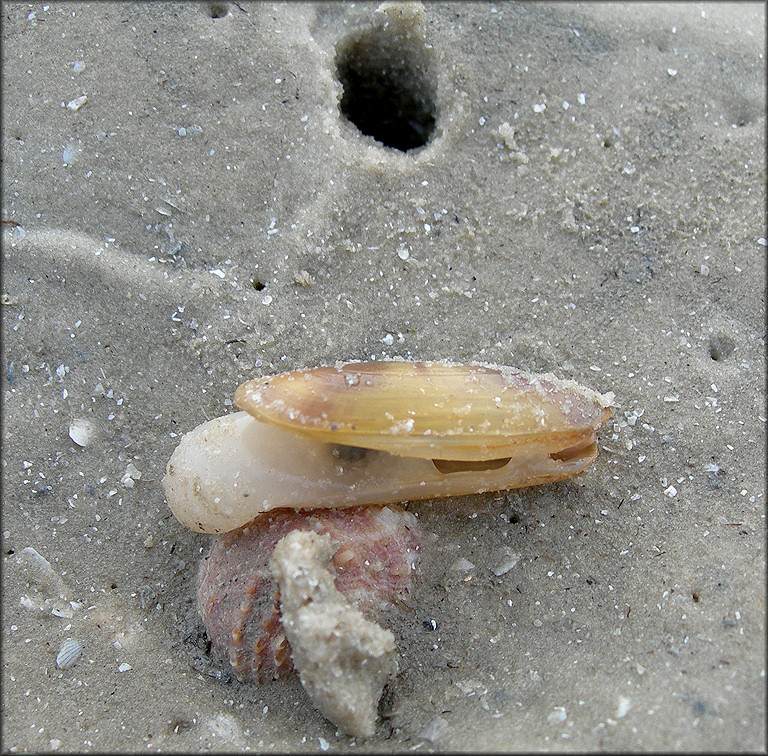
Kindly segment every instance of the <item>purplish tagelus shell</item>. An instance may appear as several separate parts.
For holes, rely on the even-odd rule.
[[[378,361],[341,363],[254,379],[239,386],[234,399],[243,411],[211,420],[185,435],[169,462],[163,483],[168,503],[178,520],[195,531],[214,533],[228,532],[276,508],[350,507],[517,488],[556,481],[585,472],[597,456],[597,431],[609,419],[612,394],[602,395],[575,382],[496,365],[441,362]]]

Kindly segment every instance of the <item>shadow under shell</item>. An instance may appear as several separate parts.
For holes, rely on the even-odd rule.
[[[336,550],[328,569],[333,571],[336,588],[370,620],[376,621],[408,592],[421,540],[420,530],[414,516],[395,506],[383,507],[369,506],[343,509],[278,510],[262,515],[247,525],[217,537],[199,572],[198,607],[215,654],[226,660],[241,681],[262,681],[286,676],[293,671],[290,648],[280,621],[279,591],[268,566],[274,547],[283,536],[296,528],[329,535]]]

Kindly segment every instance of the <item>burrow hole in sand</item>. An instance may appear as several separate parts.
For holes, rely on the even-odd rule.
[[[429,57],[430,51],[419,38],[386,29],[373,29],[348,39],[337,48],[336,63],[338,78],[344,88],[340,104],[341,115],[364,134],[372,137],[387,147],[405,152],[427,145],[435,130],[437,109],[436,102],[436,83]]]
[[[229,5],[224,2],[209,2],[207,6],[207,12],[211,19],[219,19],[227,17],[230,13]]]

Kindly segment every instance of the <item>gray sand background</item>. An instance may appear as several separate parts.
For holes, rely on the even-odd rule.
[[[377,144],[340,117],[335,54],[383,23],[377,4],[141,3],[3,3],[3,153],[2,748],[15,751],[270,751],[761,750],[765,748],[765,8],[763,4],[426,4],[389,12],[426,34],[405,51],[436,92],[437,124],[430,144],[408,153]],[[206,655],[193,605],[196,571],[210,538],[183,530],[164,504],[160,479],[182,432],[232,409],[233,389],[247,377],[347,359],[394,357],[479,360],[556,373],[617,396],[595,468],[580,478],[540,488],[408,505],[428,532],[418,588],[396,624],[402,672],[382,701],[383,722],[373,740],[351,742],[313,709],[296,679],[259,686],[232,682]],[[54,661],[67,637],[85,646],[75,666],[59,670]],[[90,437],[82,448],[67,435],[85,421]]]

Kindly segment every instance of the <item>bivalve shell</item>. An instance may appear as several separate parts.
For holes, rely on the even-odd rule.
[[[611,413],[601,395],[572,381],[564,381],[550,374],[536,375],[504,366],[434,362],[387,361],[362,363],[344,363],[255,379],[240,385],[235,395],[235,404],[262,422],[321,441],[384,451],[399,456],[469,461],[500,459],[528,453],[536,446],[556,453],[582,441],[607,420]]]
[[[60,650],[56,658],[56,666],[60,669],[66,669],[72,667],[79,659],[83,651],[83,646],[78,640],[67,639],[62,645]]]
[[[392,361],[369,363],[339,363],[334,366],[301,370],[246,382],[236,392],[236,403],[246,411],[214,419],[186,434],[169,461],[163,483],[169,507],[183,524],[199,532],[221,533],[240,527],[264,512],[279,508],[348,507],[519,488],[563,479],[584,472],[597,456],[596,432],[609,419],[612,395],[602,395],[574,382],[495,365]]]
[[[285,677],[293,670],[291,651],[282,625],[278,585],[268,567],[276,544],[293,530],[306,530],[329,536],[334,546],[334,557],[331,566],[337,588],[369,619],[379,619],[408,596],[422,538],[415,516],[398,508],[361,507],[353,509],[277,510],[216,539],[209,554],[201,564],[198,581],[198,606],[215,655],[227,661],[239,679],[260,681]]]

